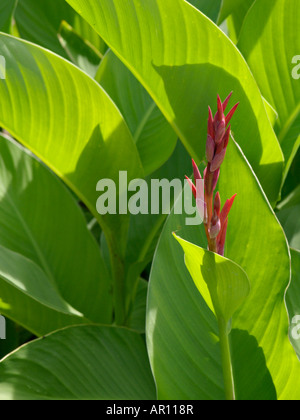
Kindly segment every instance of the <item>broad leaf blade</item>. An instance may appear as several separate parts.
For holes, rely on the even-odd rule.
[[[10,32],[13,15],[17,2],[17,0],[3,0],[1,1],[0,10],[0,31],[6,32],[8,33]]]
[[[298,0],[275,0],[271,3],[267,0],[257,0],[246,17],[241,33],[238,46],[246,59],[255,77],[263,95],[278,112],[278,117],[276,130],[279,139],[282,144],[286,163],[290,165],[291,154],[296,152],[293,148],[299,134],[285,138],[285,136],[299,115],[300,109],[300,83],[293,76],[293,68],[297,63],[293,63],[293,59],[300,49],[300,39],[297,33],[300,23],[300,13]]]
[[[58,37],[60,42],[62,46],[66,52],[70,60],[76,65],[83,70],[92,77],[95,77],[97,71],[102,57],[101,53],[87,41],[80,36],[75,31],[67,22],[63,21],[60,27]]]
[[[0,308],[1,312],[37,334],[43,334],[74,322],[69,322],[70,315],[76,315],[77,323],[88,320],[106,323],[112,320],[112,301],[110,293],[111,280],[101,256],[99,248],[87,228],[85,220],[74,198],[62,183],[51,172],[19,146],[0,136],[0,177],[1,181],[0,194],[0,251],[2,284]],[[54,309],[60,313],[54,314]],[[77,310],[71,310],[71,306]]]
[[[215,103],[218,92],[224,99],[233,89],[235,101],[240,101],[240,108],[232,123],[232,128],[243,150],[259,178],[271,202],[277,201],[282,176],[283,158],[278,142],[268,119],[258,87],[246,63],[237,49],[218,27],[188,3],[182,0],[125,0],[121,2],[117,0],[104,0],[100,3],[96,0],[67,0],[71,5],[94,27],[110,47],[146,88],[193,157],[200,160],[204,157],[206,137],[207,117],[207,105]]]
[[[128,181],[143,176],[143,171],[137,150],[127,126],[118,109],[102,88],[92,79],[73,65],[44,49],[24,41],[2,34],[0,38],[0,53],[6,57],[7,69],[7,79],[0,86],[1,101],[0,106],[0,123],[20,141],[30,149],[61,177],[86,205],[98,220],[105,232],[116,232],[120,249],[118,253],[121,254],[125,246],[128,226],[128,216],[108,215],[100,216],[95,208],[99,195],[95,188],[100,179],[108,178],[115,182],[118,200],[119,170],[127,170]]]
[[[203,0],[187,0],[188,2],[198,9],[204,14],[212,20],[212,21],[217,22],[219,16],[220,10],[222,4],[222,0],[209,0],[211,1]]]
[[[30,343],[11,354],[0,363],[0,400],[136,400],[155,399],[155,388],[144,343],[139,334],[126,329],[101,326],[83,326],[68,328],[54,333],[42,339]]]
[[[104,53],[106,49],[105,44],[92,28],[76,13],[69,6],[65,1],[57,0],[43,0],[43,2],[36,0],[18,0],[15,17],[20,34],[22,38],[30,41],[49,49],[54,52],[67,58],[69,58],[60,44],[57,36],[62,21],[65,20],[74,27],[78,34],[89,41],[100,51]]]
[[[137,147],[143,166],[146,175],[151,174],[165,163],[174,150],[177,141],[177,137],[173,130],[147,92],[121,61],[114,55],[112,51],[108,51],[105,55],[102,61],[95,78],[110,96],[114,101],[122,113],[127,123]]]

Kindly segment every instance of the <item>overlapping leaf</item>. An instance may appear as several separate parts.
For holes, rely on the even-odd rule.
[[[276,202],[282,176],[282,153],[267,116],[259,90],[255,81],[240,53],[220,29],[193,7],[183,0],[125,0],[121,2],[116,0],[104,0],[100,3],[96,0],[68,0],[69,4],[75,8],[98,32],[104,40],[147,89],[193,157],[200,159],[204,156],[206,134],[207,104],[214,103],[218,92],[224,98],[233,89],[235,101],[240,101],[239,117],[233,123],[233,131],[259,178],[270,200]]]
[[[284,301],[284,294],[290,278],[290,265],[288,248],[285,237],[263,192],[245,158],[233,143],[230,143],[225,162],[222,167],[219,189],[223,201],[237,192],[237,197],[230,214],[226,256],[241,266],[248,275],[251,285],[250,295],[234,316],[230,335],[236,395],[238,399],[296,399],[300,397],[298,384],[300,371],[300,365],[288,338],[288,319]],[[199,399],[224,399],[223,381],[216,320],[206,301],[206,296],[199,294],[185,266],[182,251],[172,236],[174,231],[181,237],[199,246],[206,247],[206,239],[203,227],[185,227],[185,216],[172,214],[166,224],[155,257],[150,282],[147,322],[147,338],[149,354],[160,398]]]
[[[111,281],[96,243],[87,229],[85,220],[71,194],[59,180],[39,162],[14,143],[1,136],[0,147],[0,186],[0,276],[1,290],[0,311],[35,333],[43,334],[66,325],[91,321],[107,323],[111,322],[112,314]]]
[[[132,74],[118,58],[114,55],[112,51],[108,51],[102,61],[96,76],[96,79],[114,101],[122,113],[130,129],[140,155],[144,170],[147,176],[162,166],[170,156],[174,150],[177,141],[177,137],[173,130],[147,92]]]
[[[140,400],[155,399],[155,387],[148,360],[145,345],[140,335],[127,329],[99,326],[82,326],[68,328],[54,333],[42,339],[37,340],[24,346],[0,362],[0,400]]]
[[[69,6],[65,1],[57,0],[43,0],[43,2],[36,0],[18,0],[18,4],[15,13],[15,17],[21,37],[51,50],[67,58],[69,58],[60,44],[57,36],[62,21],[64,20],[71,24],[81,36],[89,41],[102,53],[105,51],[105,45],[101,39],[91,27],[81,18]]]
[[[38,156],[64,180],[77,194],[99,221],[106,232],[117,232],[120,255],[125,245],[128,225],[127,216],[109,215],[100,216],[96,210],[96,203],[100,194],[96,190],[97,181],[107,177],[116,183],[116,193],[118,197],[119,170],[127,171],[128,181],[144,175],[137,150],[127,126],[119,111],[106,93],[96,82],[74,66],[58,56],[30,43],[2,34],[0,38],[0,54],[6,56],[7,78],[0,85],[0,125],[4,127]]]
[[[12,18],[17,2],[17,0],[3,0],[1,1],[0,10],[0,31],[9,32],[11,26]]]
[[[188,0],[188,2],[194,6],[211,19],[212,21],[217,22],[219,15],[222,3],[222,0],[210,0],[209,2],[206,0]]]
[[[300,85],[298,80],[293,77],[293,69],[298,62],[294,62],[294,57],[298,55],[300,50],[300,37],[295,35],[295,30],[300,26],[300,12],[298,0],[275,0],[271,2],[267,0],[257,0],[246,17],[240,36],[238,47],[246,59],[258,83],[263,95],[278,112],[278,117],[276,130],[283,149],[288,169],[299,145],[299,123],[297,123],[297,132],[293,133],[289,132],[299,116],[300,108]],[[294,147],[297,140],[297,148]]]

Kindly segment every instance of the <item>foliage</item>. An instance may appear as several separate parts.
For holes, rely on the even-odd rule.
[[[300,254],[299,193],[300,97],[300,10],[297,0],[100,0],[3,0],[0,8],[0,75],[5,74],[0,83],[0,311],[6,319],[7,341],[0,340],[0,399],[74,399],[170,399],[219,400],[230,398],[253,400],[300,399]],[[221,199],[236,197],[230,213],[224,257],[207,249],[207,236],[204,227],[186,225],[186,212],[178,214],[175,207],[191,192],[187,184],[173,195],[170,211],[132,214],[124,210],[124,179],[119,175],[126,172],[127,184],[143,179],[150,195],[153,180],[182,180],[192,173],[191,157],[201,170],[212,162],[213,155],[207,147],[207,106],[214,107],[218,93],[223,100],[232,91],[232,99],[240,104],[230,124],[232,132],[218,182]],[[115,187],[115,211],[106,214],[99,212],[99,198],[104,192],[100,180],[110,180]],[[229,392],[224,362],[231,373],[233,394]],[[126,192],[127,201],[132,202],[135,190]],[[220,121],[214,121],[216,131]]]

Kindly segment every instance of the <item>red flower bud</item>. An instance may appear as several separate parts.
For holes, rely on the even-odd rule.
[[[225,133],[225,121],[222,120],[218,125],[216,130],[215,139],[215,143],[218,145],[222,140]]]
[[[219,192],[217,192],[215,196],[214,203],[214,210],[219,218],[220,215],[221,205],[221,201]]]
[[[215,152],[215,143],[212,137],[208,134],[207,138],[206,147],[206,158],[208,162],[211,162],[213,160]]]
[[[211,166],[210,170],[213,172],[220,168],[220,167],[224,160],[226,152],[226,149],[223,149],[219,154],[215,155],[215,156],[212,162],[211,161]]]
[[[209,112],[208,123],[208,134],[212,137],[214,137],[214,132],[213,117],[212,112],[210,107],[208,107]]]
[[[220,219],[217,219],[216,223],[214,225],[213,223],[209,232],[210,238],[213,239],[217,238],[218,234],[219,235],[221,228],[221,224]]]
[[[193,169],[195,184],[198,179],[200,179],[201,181],[202,178],[198,167],[193,159],[192,160]]]
[[[233,93],[232,91],[228,96],[223,103],[223,111],[224,113],[226,109],[229,101]]]
[[[231,110],[226,117],[225,122],[227,127],[227,125],[228,125],[236,110],[239,105],[239,103],[237,103]]]
[[[217,185],[218,180],[219,178],[220,172],[220,168],[218,169],[214,172],[212,186],[212,191],[214,191]]]

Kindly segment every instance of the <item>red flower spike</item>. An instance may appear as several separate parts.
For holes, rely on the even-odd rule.
[[[228,216],[236,196],[236,194],[225,202],[221,211],[221,201],[219,192],[214,195],[220,173],[220,167],[225,157],[230,137],[231,127],[229,123],[235,112],[239,104],[238,103],[231,109],[226,117],[224,114],[232,95],[232,91],[222,104],[219,94],[217,100],[218,109],[214,117],[210,107],[208,107],[208,133],[206,145],[206,158],[208,163],[203,173],[204,183],[204,188],[200,172],[195,162],[193,160],[193,168],[196,187],[188,177],[186,177],[192,190],[193,194],[196,199],[197,207],[200,213],[204,215],[203,220],[208,243],[208,250],[224,255],[224,250],[228,221]]]
[[[226,117],[225,122],[226,120],[226,126],[228,125],[234,114],[236,110],[239,105],[239,103],[237,103],[231,110]]]

